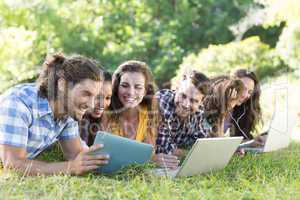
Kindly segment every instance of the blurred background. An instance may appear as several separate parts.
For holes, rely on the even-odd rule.
[[[31,81],[35,80],[43,62],[46,57],[56,52],[62,52],[67,55],[80,54],[97,59],[106,69],[112,72],[122,62],[129,59],[136,59],[144,61],[151,67],[159,88],[168,87],[180,77],[186,70],[196,69],[210,76],[229,73],[238,68],[247,68],[256,72],[263,84],[262,103],[266,120],[272,115],[273,104],[275,91],[278,85],[287,88],[289,109],[298,115],[297,121],[299,129],[300,59],[300,4],[298,0],[150,0],[45,0],[0,0],[0,93],[9,87],[18,83]]]

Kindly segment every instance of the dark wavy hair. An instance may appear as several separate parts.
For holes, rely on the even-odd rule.
[[[260,102],[261,90],[259,81],[255,73],[251,71],[249,71],[245,69],[237,69],[239,70],[235,71],[234,76],[238,78],[249,78],[254,81],[254,88],[253,92],[251,96],[247,101],[240,105],[235,107],[233,111],[233,117],[236,121],[239,117],[241,117],[239,121],[238,122],[238,126],[235,122],[231,123],[235,126],[234,132],[234,136],[244,136],[245,138],[244,133],[250,139],[254,138],[251,132],[255,131],[259,122],[262,122],[262,115],[261,111]],[[243,130],[244,134],[240,131]]]
[[[38,78],[37,82],[39,89],[39,95],[48,99],[49,100],[56,100],[58,94],[57,93],[58,79],[62,78],[66,81],[68,86],[73,86],[82,81],[86,79],[90,79],[95,81],[99,81],[103,80],[103,71],[100,65],[96,61],[79,55],[70,57],[66,57],[62,54],[54,54],[52,58],[44,62],[43,69]]]
[[[231,111],[230,104],[232,100],[235,100],[241,97],[245,88],[244,89],[244,85],[241,80],[236,79],[228,76],[220,76],[218,77],[212,78],[210,82],[210,88],[208,93],[204,99],[203,106],[205,112],[205,116],[208,122],[212,127],[212,132],[211,136],[215,137],[216,136],[221,136],[216,134],[219,132],[218,127],[220,120],[224,117]],[[237,91],[237,95],[235,99],[232,99],[230,95],[230,91],[234,89]]]

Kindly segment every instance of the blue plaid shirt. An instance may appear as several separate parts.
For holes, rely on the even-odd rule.
[[[210,125],[206,123],[203,114],[203,110],[201,109],[194,114],[189,116],[183,123],[175,112],[176,107],[174,101],[175,91],[165,89],[158,92],[156,96],[159,102],[159,108],[162,119],[158,128],[158,133],[156,143],[156,153],[165,153],[167,154],[174,151],[179,145],[185,147],[190,146],[199,138],[208,137],[211,131]]]
[[[78,124],[76,121],[69,117],[63,120],[54,120],[53,113],[46,98],[43,98],[38,95],[38,89],[35,83],[25,84],[18,85],[10,89],[0,96],[0,144],[4,145],[8,145],[21,148],[25,148],[27,152],[27,158],[31,159],[35,157],[45,149],[55,142],[59,140],[73,139],[74,138],[79,137],[78,128]]]

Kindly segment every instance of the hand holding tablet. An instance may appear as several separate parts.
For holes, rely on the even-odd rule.
[[[102,144],[105,146],[91,153],[94,155],[104,154],[105,155],[109,155],[110,159],[107,165],[104,165],[98,168],[97,171],[103,173],[114,173],[122,168],[132,164],[143,164],[150,160],[153,150],[153,146],[151,145],[126,138],[115,135],[105,132],[101,131],[97,133],[94,144]]]

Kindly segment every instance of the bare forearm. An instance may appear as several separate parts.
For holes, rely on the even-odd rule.
[[[3,165],[5,169],[10,169],[22,172],[26,175],[37,175],[41,174],[46,175],[62,174],[81,175],[89,171],[97,169],[99,165],[103,165],[108,163],[109,155],[89,155],[90,152],[93,152],[103,147],[103,145],[95,145],[86,150],[79,152],[75,159],[74,156],[77,151],[72,151],[69,149],[73,146],[70,144],[64,148],[73,159],[69,161],[63,162],[48,163],[43,161],[31,160],[26,159],[26,150],[21,148],[12,147],[7,145],[0,145],[0,157],[2,161]]]
[[[14,160],[6,163],[4,168],[12,169],[21,172],[26,174],[24,175],[39,175],[43,174],[44,175],[65,174],[72,174],[71,161],[65,162],[48,163],[46,162],[34,160],[29,160],[17,159],[19,160]]]

